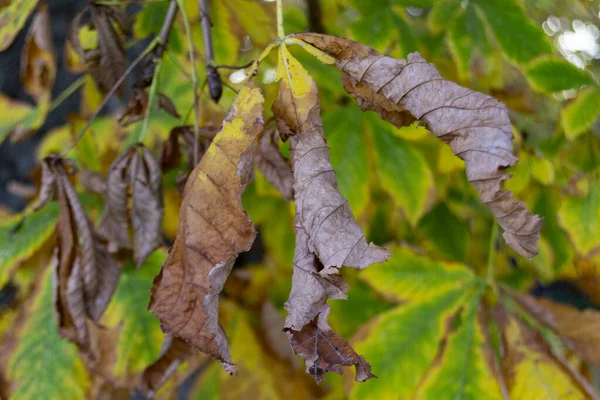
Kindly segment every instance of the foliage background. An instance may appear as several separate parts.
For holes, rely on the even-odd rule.
[[[222,307],[223,323],[240,370],[239,377],[229,378],[217,365],[198,356],[182,366],[158,396],[199,398],[331,398],[404,398],[410,396],[441,346],[438,331],[467,286],[473,289],[472,302],[463,304],[463,331],[469,333],[443,363],[447,371],[468,364],[477,376],[476,362],[459,356],[480,333],[472,322],[486,278],[581,308],[598,308],[600,301],[600,128],[596,122],[600,109],[598,23],[600,4],[588,1],[520,0],[322,0],[320,20],[326,32],[354,39],[399,59],[417,50],[448,79],[498,98],[508,106],[514,126],[514,148],[520,163],[510,171],[514,176],[505,186],[545,219],[538,256],[525,261],[492,237],[494,221],[464,177],[464,166],[443,143],[416,124],[399,130],[381,121],[374,113],[362,113],[342,88],[337,70],[327,67],[299,51],[294,52],[319,84],[323,123],[340,189],[370,240],[393,250],[392,261],[357,274],[353,270],[345,275],[351,287],[348,300],[332,302],[331,325],[371,362],[379,379],[353,386],[350,371],[344,376],[329,376],[319,388],[307,378],[299,361],[272,344],[282,324],[283,306],[290,288],[294,242],[292,209],[259,173],[244,195],[244,205],[261,234],[253,250],[238,261],[226,289]],[[59,338],[52,316],[51,283],[46,267],[59,208],[55,204],[38,212],[22,211],[29,216],[19,230],[14,229],[23,216],[6,209],[0,227],[0,285],[4,286],[0,318],[2,380],[15,381],[10,398],[82,398],[94,387],[71,344]],[[151,283],[167,254],[159,249],[139,271],[125,265],[119,287],[104,318],[108,326],[122,325],[115,374],[122,383],[134,378],[158,356],[163,338],[157,321],[146,309]],[[211,2],[217,64],[242,65],[257,57],[266,44],[275,37],[275,4],[249,0]],[[174,126],[191,121],[190,64],[186,56],[186,41],[181,18],[173,29],[158,88],[172,98],[183,119],[179,120],[160,110],[152,112],[144,143],[156,151]],[[100,117],[70,155],[79,165],[105,174],[112,160],[141,132],[142,122],[121,128],[112,115]],[[36,151],[37,159],[67,146],[85,118],[96,108],[102,98],[89,78],[78,92],[79,102],[69,103],[67,124],[55,127],[44,137]],[[135,18],[133,44],[159,32],[168,2],[150,2],[130,9]],[[174,238],[180,199],[175,186],[177,170],[165,176],[165,235]],[[226,88],[218,107],[204,94],[200,98],[201,124],[219,125],[236,93]],[[285,31],[309,30],[306,2],[285,1]],[[543,331],[550,343],[586,376],[597,383],[597,371],[576,358],[549,332]],[[268,102],[274,99],[274,56],[262,63],[258,81],[264,84]],[[82,193],[82,200],[96,221],[102,208],[100,197]],[[495,390],[471,375],[479,392],[463,393],[461,398],[482,398]],[[191,25],[198,54],[204,54],[200,24]],[[185,0],[190,21],[198,21],[197,1]],[[238,83],[236,73],[221,72],[231,85]],[[552,379],[554,396],[561,394],[560,379]],[[66,75],[64,62],[59,62],[58,77]],[[204,66],[196,64],[197,73],[203,80]],[[590,44],[578,50],[576,44],[586,40]],[[15,148],[5,140],[4,152]],[[558,376],[551,371],[539,380]],[[539,381],[528,375],[530,386]],[[132,47],[130,57],[143,45]]]

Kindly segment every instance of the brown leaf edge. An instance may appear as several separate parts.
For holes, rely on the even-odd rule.
[[[384,119],[398,126],[407,110],[415,118],[425,123],[433,133],[451,147],[455,155],[465,161],[467,178],[478,190],[481,200],[489,207],[503,229],[505,242],[520,255],[530,258],[539,252],[538,244],[542,218],[529,212],[524,203],[514,199],[510,191],[500,190],[502,182],[509,177],[505,169],[516,164],[517,159],[512,152],[512,129],[506,107],[492,97],[464,88],[453,82],[443,79],[433,65],[428,63],[417,53],[409,54],[407,61],[384,56],[365,45],[340,37],[310,33],[299,33],[292,36],[326,53],[335,59],[335,66],[342,71],[342,81],[347,92],[353,95],[363,110],[375,110]]]

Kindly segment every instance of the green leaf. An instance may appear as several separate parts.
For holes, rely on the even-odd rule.
[[[5,51],[12,42],[24,25],[27,19],[37,4],[39,0],[9,0],[9,4],[0,9],[0,52]]]
[[[532,19],[528,18],[522,7],[517,0],[473,0],[473,2],[484,15],[492,32],[502,51],[508,59],[518,65],[523,65],[529,62],[533,58],[545,54],[550,54],[552,51],[552,47],[541,27],[535,24]]]
[[[595,86],[586,89],[581,92],[576,99],[563,109],[561,113],[561,123],[568,139],[572,140],[592,127],[597,118],[600,113],[600,87]]]
[[[431,210],[421,221],[419,225],[418,231],[425,233],[427,238],[431,241],[436,253],[439,253],[451,260],[466,262],[469,239],[469,231],[466,222],[455,216],[444,203],[440,203]]]
[[[410,398],[435,359],[438,352],[439,344],[446,334],[448,321],[457,311],[466,298],[466,291],[463,286],[449,291],[439,291],[430,299],[409,304],[381,314],[370,327],[370,333],[365,340],[356,344],[355,351],[369,361],[372,367],[372,371],[378,378],[354,385],[350,399],[403,399]]]
[[[324,131],[331,151],[330,156],[332,165],[336,172],[337,183],[341,194],[347,199],[354,214],[358,219],[363,213],[369,202],[369,172],[365,136],[362,127],[362,113],[358,106],[352,104],[335,110],[323,115]]]
[[[417,39],[414,32],[412,28],[405,19],[399,14],[394,13],[393,16],[394,20],[393,21],[395,25],[398,30],[398,35],[399,55],[402,58],[406,58],[408,54],[414,52],[418,50],[418,46]]]
[[[587,71],[580,69],[563,58],[547,57],[542,57],[531,62],[525,70],[525,74],[534,89],[541,92],[551,93],[571,89],[575,89],[585,85],[589,85],[594,83],[592,76]]]
[[[458,288],[464,287],[475,278],[472,271],[461,264],[440,262],[416,254],[410,250],[402,247],[394,247],[390,249],[392,256],[386,263],[373,266],[361,272],[361,278],[380,293],[389,298],[399,301],[422,302],[438,296],[442,293]]]
[[[142,371],[158,357],[164,336],[161,330],[159,321],[147,308],[150,298],[150,291],[154,277],[159,273],[168,253],[163,249],[159,249],[150,255],[138,271],[131,261],[124,265],[117,289],[114,294],[104,317],[106,326],[115,326],[122,323],[117,352],[117,363],[115,367],[115,372],[117,376],[127,375]]]
[[[382,6],[372,6],[374,5],[360,0],[358,1],[353,1],[353,5],[357,8],[361,15],[351,26],[352,39],[370,46],[380,51],[384,51],[389,46],[393,39],[394,17],[394,11],[388,7]]]
[[[580,255],[584,256],[596,249],[600,248],[600,208],[600,184],[590,185],[587,195],[583,198],[577,197],[568,197],[563,200],[558,215],[560,224],[563,228],[568,233],[575,248]]]
[[[453,55],[458,66],[460,75],[464,79],[469,78],[471,61],[476,49],[485,54],[489,54],[491,50],[491,46],[487,38],[484,24],[473,6],[468,6],[461,14],[456,16],[450,21],[451,25],[448,35],[449,44]]]
[[[53,232],[58,219],[59,207],[56,202],[52,202],[39,211],[28,213],[21,217],[16,217],[8,221],[0,223],[0,287],[3,287],[9,279],[12,268],[16,263],[29,257],[47,241]]]
[[[54,308],[52,268],[48,267],[40,277],[40,288],[33,301],[31,308],[28,312],[29,317],[22,328],[17,346],[8,363],[8,377],[14,384],[14,390],[11,395],[11,399],[19,400],[30,399],[82,399],[86,397],[88,383],[83,364],[79,358],[76,346],[65,339],[61,338],[58,331]]]
[[[436,34],[441,32],[454,22],[458,13],[462,11],[461,0],[437,0],[431,9],[427,17],[427,22],[430,29]]]
[[[410,145],[410,143],[394,135],[392,126],[382,120],[374,113],[366,113],[365,117],[370,129],[375,151],[375,159],[381,185],[392,197],[397,205],[402,209],[409,222],[414,226],[418,221],[425,211],[428,201],[428,197],[434,186],[432,174],[424,157]]]
[[[445,347],[442,351],[441,357],[428,372],[424,380],[420,385],[416,398],[431,399],[451,398],[465,400],[470,399],[474,400],[485,399],[502,399],[500,387],[489,367],[484,350],[486,342],[477,318],[477,310],[480,300],[481,291],[479,291],[466,302],[464,311],[460,315],[460,326],[450,334],[446,341]]]

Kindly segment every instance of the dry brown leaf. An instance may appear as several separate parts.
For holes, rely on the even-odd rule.
[[[56,59],[52,43],[52,34],[49,11],[44,1],[39,6],[31,25],[21,57],[21,74],[24,90],[38,101],[45,96],[50,96],[53,85],[56,72]]]
[[[256,83],[250,81],[240,91],[220,131],[212,142],[205,155],[192,172],[186,185],[180,211],[178,232],[168,257],[159,275],[155,278],[149,307],[160,320],[164,331],[180,337],[197,349],[220,361],[229,374],[236,370],[231,361],[227,340],[218,320],[218,297],[237,257],[240,252],[249,250],[257,233],[241,205],[241,195],[251,172],[252,153],[258,135],[263,127],[263,94]]]
[[[415,118],[424,122],[435,135],[451,147],[455,155],[465,161],[467,178],[477,189],[482,200],[491,210],[504,230],[506,244],[528,259],[538,253],[538,243],[542,220],[539,216],[531,214],[526,208],[524,203],[514,199],[510,191],[500,190],[501,183],[510,176],[503,170],[516,164],[517,159],[512,153],[512,130],[506,107],[491,97],[465,88],[442,78],[434,66],[428,63],[417,53],[409,54],[407,61],[384,56],[367,46],[339,37],[309,33],[293,35],[300,40],[332,57],[336,67],[341,70],[345,89],[356,98],[362,109],[377,111],[383,119],[400,126],[404,125],[405,115],[407,111]]]
[[[49,198],[48,193],[53,190],[58,194],[60,212],[56,231],[57,241],[55,273],[55,306],[57,311],[59,330],[62,335],[77,344],[89,370],[107,376],[115,360],[113,352],[116,346],[105,346],[118,335],[118,330],[107,330],[98,326],[100,318],[107,306],[116,288],[121,270],[97,239],[69,178],[75,171],[72,162],[53,156],[44,159],[42,169],[47,176],[42,182],[41,199]],[[48,178],[51,173],[54,177]]]
[[[97,229],[98,234],[106,241],[109,252],[115,253],[120,249],[131,249],[132,245],[129,238],[128,221],[128,175],[127,171],[131,162],[131,150],[128,150],[126,153],[118,157],[112,164],[109,171],[106,183],[106,199],[103,214]]]
[[[180,165],[181,159],[181,147],[179,139],[181,138],[187,147],[188,153],[187,168],[193,169],[193,164],[195,147],[193,126],[178,126],[172,129],[167,140],[163,142],[160,162],[161,168],[163,172],[173,169]],[[198,139],[198,145],[196,159],[200,160],[207,149],[212,139],[216,133],[214,129],[205,127],[201,127],[199,130],[200,135]]]
[[[272,184],[282,195],[285,200],[289,201],[293,199],[293,177],[289,161],[285,159],[280,152],[277,144],[279,139],[279,135],[274,127],[265,131],[259,141],[259,151],[256,158],[256,164],[259,170],[264,176],[268,182]]]
[[[159,93],[158,96],[158,109],[161,109],[165,111],[172,116],[178,119],[181,118],[181,117],[177,111],[175,106],[171,99],[163,93]]]
[[[359,356],[349,344],[340,336],[335,332],[329,328],[322,329],[319,322],[315,320],[306,325],[299,331],[292,331],[292,335],[290,335],[290,342],[295,352],[301,356],[307,364],[307,372],[314,376],[317,382],[321,382],[326,372],[342,373],[341,366],[356,366],[356,372],[355,380],[359,382],[375,377],[371,372],[371,366],[367,363],[363,357]]]
[[[367,363],[355,353],[347,343],[328,326],[327,319],[329,312],[328,299],[345,299],[348,287],[339,274],[339,268],[346,266],[362,269],[372,264],[385,261],[391,256],[387,250],[366,242],[364,234],[358,226],[347,202],[337,189],[335,174],[329,160],[329,149],[324,138],[316,84],[308,74],[283,45],[281,46],[278,76],[281,80],[278,96],[272,108],[280,128],[284,128],[291,137],[291,157],[294,185],[296,247],[294,257],[294,271],[290,296],[284,307],[289,312],[284,325],[295,351],[304,358],[308,372],[320,381],[325,371],[340,372],[339,365],[355,365],[357,370],[356,380],[362,381],[371,377]],[[344,350],[336,361],[326,346],[313,347],[310,352],[303,348],[307,335],[318,333],[319,338],[335,340],[337,347]]]
[[[283,330],[284,326],[285,320],[270,300],[266,300],[263,305],[261,312],[261,323],[265,336],[267,347],[281,360],[287,361],[296,368],[297,366],[297,358],[292,350],[288,339]]]
[[[580,358],[591,363],[600,364],[600,312],[590,309],[580,311],[572,307],[541,298],[536,298],[526,294],[507,289],[507,293],[521,305],[525,310],[539,321],[553,330],[560,335]]]
[[[141,154],[138,150],[133,157],[130,167],[130,177],[132,196],[131,220],[134,233],[134,259],[138,268],[142,265],[146,258],[158,247],[164,243],[162,235],[162,223],[164,211],[162,193],[162,174],[158,162],[147,149],[142,148]]]
[[[187,359],[191,355],[192,349],[186,342],[172,335],[166,335],[162,347],[159,357],[156,361],[145,369],[141,378],[141,389],[150,399],[158,389],[164,385],[164,384],[175,371],[179,365]]]
[[[147,92],[144,88],[134,87],[133,89],[126,108],[119,117],[118,121],[122,126],[126,126],[140,120],[144,118],[146,110],[148,106],[149,96]]]
[[[105,94],[109,91],[126,69],[125,51],[122,42],[121,34],[115,28],[115,24],[123,35],[129,33],[130,27],[123,9],[119,6],[107,5],[100,5],[92,3],[80,11],[73,19],[69,32],[69,40],[77,54],[85,61],[94,80],[99,90]],[[79,31],[83,14],[89,11],[91,16],[90,26],[96,30],[98,38],[98,48],[90,50],[83,49],[79,40]],[[116,92],[117,96],[123,98],[125,86],[121,85]]]

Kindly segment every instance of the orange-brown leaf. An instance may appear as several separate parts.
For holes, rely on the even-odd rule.
[[[163,330],[182,338],[197,349],[220,361],[226,370],[231,373],[235,372],[235,367],[232,363],[227,340],[218,321],[218,296],[239,253],[249,250],[257,233],[241,205],[241,195],[251,172],[252,153],[258,135],[263,127],[263,96],[257,84],[250,82],[241,89],[220,131],[214,139],[203,158],[193,170],[186,184],[180,212],[178,230],[174,244],[160,273],[155,279],[149,308],[159,317]]]

